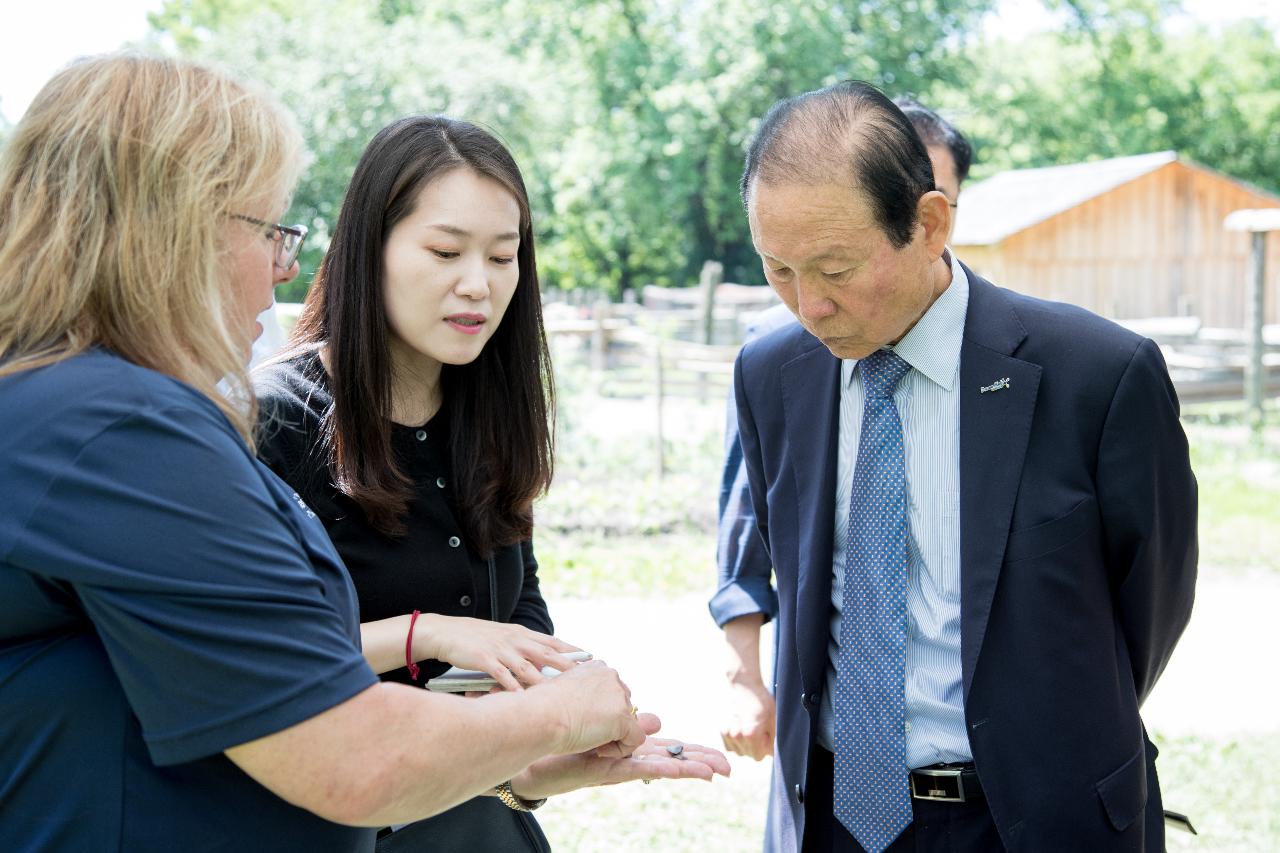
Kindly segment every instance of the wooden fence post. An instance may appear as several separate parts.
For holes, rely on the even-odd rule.
[[[610,303],[605,299],[600,299],[594,305],[592,310],[594,325],[591,336],[591,357],[590,361],[592,370],[597,372],[604,371],[607,366],[608,340],[607,322],[610,314]]]
[[[723,282],[724,265],[718,261],[708,260],[703,265],[700,276],[700,287],[702,294],[702,342],[709,345],[713,343],[714,325],[714,304],[716,287]]]
[[[662,338],[654,336],[656,420],[656,451],[657,475],[659,480],[663,479],[665,472],[664,404],[665,385]]]
[[[1248,354],[1244,374],[1245,394],[1248,420],[1256,442],[1261,442],[1265,423],[1264,393],[1265,375],[1263,330],[1265,305],[1265,266],[1268,232],[1280,230],[1280,209],[1237,210],[1227,216],[1224,224],[1227,230],[1252,233],[1252,248],[1247,282],[1248,296],[1246,303],[1246,339],[1248,343]]]
[[[1256,439],[1260,440],[1264,424],[1264,385],[1265,369],[1263,361],[1264,348],[1263,333],[1265,302],[1265,268],[1267,232],[1255,231],[1252,235],[1252,250],[1249,267],[1250,290],[1246,304],[1246,331],[1248,343],[1248,356],[1244,374],[1246,403],[1249,422]]]

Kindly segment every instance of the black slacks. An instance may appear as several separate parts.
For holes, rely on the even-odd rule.
[[[887,850],[894,853],[998,853],[1004,849],[984,799],[955,803],[912,799],[913,821]],[[805,830],[801,853],[865,853],[864,849],[833,815],[833,786],[834,758],[832,753],[816,745],[810,757],[805,794]]]

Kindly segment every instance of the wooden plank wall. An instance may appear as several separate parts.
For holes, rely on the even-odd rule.
[[[1197,314],[1205,326],[1241,328],[1243,324],[1250,235],[1225,231],[1221,224],[1228,213],[1241,208],[1280,207],[1280,203],[1212,172],[1175,162],[1027,229],[994,246],[957,246],[958,255],[978,272],[1002,286],[1050,299],[1077,304],[1103,315],[1119,319]],[[1280,232],[1268,239],[1266,323],[1280,323]]]

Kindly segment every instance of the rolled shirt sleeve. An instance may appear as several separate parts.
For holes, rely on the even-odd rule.
[[[14,541],[6,561],[71,588],[96,631],[135,716],[153,760],[160,765],[191,761],[281,730],[322,712],[377,682],[358,649],[358,621],[351,584],[319,523],[288,488],[255,459],[215,408],[191,404],[126,412],[87,440],[71,462],[57,470]]]
[[[725,460],[721,491],[717,551],[718,588],[708,603],[713,620],[722,627],[729,621],[753,613],[762,613],[766,621],[776,616],[778,607],[776,590],[771,583],[772,563],[757,529],[741,447],[736,428],[736,413],[731,401],[731,430]]]

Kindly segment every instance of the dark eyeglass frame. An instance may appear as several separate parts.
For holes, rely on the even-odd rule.
[[[281,270],[289,270],[296,261],[308,232],[306,226],[299,224],[289,226],[265,221],[241,214],[231,214],[236,218],[267,229],[266,237],[276,243],[275,263]]]

